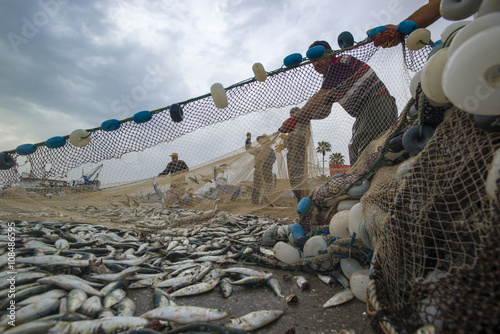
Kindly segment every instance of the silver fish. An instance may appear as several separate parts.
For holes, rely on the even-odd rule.
[[[135,302],[131,299],[127,297],[125,297],[118,303],[116,307],[117,309],[117,316],[122,317],[128,317],[133,316],[135,312],[136,306]]]
[[[126,297],[126,293],[124,290],[120,289],[116,289],[111,292],[104,298],[103,303],[104,308],[110,308],[115,305],[119,302],[124,298]]]
[[[15,324],[18,325],[29,322],[35,319],[40,318],[53,312],[57,310],[59,306],[59,299],[55,298],[49,298],[42,301],[38,303],[28,305],[16,310],[15,319]],[[0,323],[0,328],[4,327],[11,321],[8,317],[4,317]]]
[[[192,306],[166,306],[151,310],[143,314],[142,317],[156,319],[171,321],[181,324],[186,324],[196,322],[207,322],[219,320],[228,317],[229,313],[221,310]]]
[[[78,312],[91,317],[92,318],[94,318],[103,308],[100,297],[96,296],[92,296],[86,300],[85,301],[78,310]]]
[[[262,327],[276,320],[284,314],[284,311],[280,310],[262,310],[249,313],[241,317],[231,319],[231,321],[224,326],[228,327],[235,328],[247,331],[252,331]]]
[[[39,302],[41,300],[51,298],[55,298],[59,299],[67,295],[67,291],[60,289],[53,289],[39,295],[33,296],[17,303],[16,304],[21,306],[28,305],[30,304]]]
[[[39,283],[44,284],[52,284],[60,287],[66,290],[80,289],[91,295],[101,296],[101,293],[89,285],[73,279],[65,277],[55,276],[50,277],[45,277],[38,280]]]
[[[113,274],[102,274],[92,275],[91,278],[97,280],[101,281],[110,282],[119,281],[124,279],[135,274],[136,273],[142,269],[139,267],[131,267],[126,269],[119,273]]]
[[[232,291],[231,279],[230,281],[230,279],[226,277],[227,278],[222,278],[220,281],[220,286],[223,297],[227,298],[231,295]]]
[[[67,308],[69,312],[75,312],[85,301],[88,297],[86,292],[82,290],[77,288],[70,291],[67,296]]]
[[[103,318],[99,319],[70,322],[60,322],[50,329],[48,333],[53,334],[70,334],[93,333],[107,334],[116,333],[131,329],[144,327],[149,321],[142,317],[114,317],[110,318]]]
[[[171,297],[177,297],[193,295],[204,293],[209,291],[216,287],[218,284],[220,279],[215,279],[210,281],[196,284],[188,286],[184,288],[178,290],[170,294]]]
[[[327,308],[332,306],[336,306],[347,302],[353,299],[355,297],[354,296],[350,289],[345,289],[338,293],[337,293],[326,302],[323,304],[323,308]]]
[[[294,279],[296,283],[299,287],[301,291],[301,292],[306,289],[310,288],[310,284],[308,280],[305,277],[301,276],[294,276]]]
[[[284,296],[281,291],[280,284],[279,286],[279,282],[276,278],[272,278],[272,277],[267,280],[267,284],[271,287],[277,296],[281,298],[284,298]]]

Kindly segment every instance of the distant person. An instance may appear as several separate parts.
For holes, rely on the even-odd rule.
[[[308,181],[307,154],[307,148],[311,133],[310,126],[310,121],[298,124],[289,134],[286,142],[287,150],[287,155],[286,155],[288,174],[291,188],[298,203],[302,198],[309,195]],[[290,110],[290,116],[295,115],[301,108],[295,107]]]
[[[252,203],[257,205],[262,204],[260,200],[263,194],[264,200],[264,204],[270,204],[270,197],[273,186],[274,180],[272,171],[274,162],[276,161],[276,152],[271,148],[271,144],[268,138],[265,134],[256,138],[259,147],[251,147],[251,133],[248,131],[245,145],[245,149],[254,156],[254,168],[253,185],[251,197]]]
[[[429,0],[429,3],[423,6],[409,16],[406,20],[412,21],[416,23],[418,28],[425,28],[427,27],[436,21],[441,17],[440,12],[440,5],[442,0]],[[388,29],[376,35],[374,41],[374,46],[381,46],[384,48],[388,48],[393,47],[399,44],[404,41],[404,35],[397,30],[397,25],[391,24],[385,25]]]
[[[355,118],[352,130],[352,137],[349,146],[349,154],[350,164],[353,165],[370,142],[378,137],[391,127],[397,121],[397,108],[394,97],[390,95],[388,89],[369,65],[348,54],[332,55],[313,62],[314,69],[323,76],[323,82],[320,90],[299,110],[282,124],[279,131],[285,133],[291,133],[298,124],[306,124],[313,119],[323,119],[329,116],[334,102],[338,102],[349,115]],[[314,41],[309,48],[319,45],[323,46],[327,51],[332,51],[331,46],[325,41]]]
[[[189,171],[187,164],[182,160],[178,159],[178,153],[173,153],[169,156],[171,156],[172,161],[168,163],[166,169],[158,175],[170,175],[170,177],[174,177],[174,176],[183,172]],[[173,179],[171,183],[171,190],[177,192],[177,196],[183,195],[185,182],[185,178],[181,177],[178,177]]]

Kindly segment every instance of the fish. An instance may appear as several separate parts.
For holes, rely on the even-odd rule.
[[[79,281],[67,277],[55,276],[45,277],[38,280],[39,283],[44,284],[52,284],[60,287],[66,290],[80,289],[91,295],[101,296],[101,293],[89,285]]]
[[[42,265],[64,265],[78,267],[89,267],[89,260],[76,260],[70,259],[64,256],[54,255],[42,255],[44,256],[26,257],[16,258],[16,262],[29,264],[41,266]]]
[[[56,325],[56,321],[32,321],[34,322],[29,322],[24,324],[18,325],[9,329],[4,332],[4,334],[20,334],[43,333],[47,333],[49,329],[55,326]]]
[[[59,298],[48,298],[37,303],[28,305],[16,310],[15,317],[15,322],[16,326],[44,316],[50,314],[58,309],[59,305]],[[5,327],[11,319],[7,317],[3,317],[3,318],[0,322],[0,328]]]
[[[122,299],[126,297],[126,292],[123,290],[118,288],[114,290],[104,297],[103,303],[103,307],[106,308],[110,308],[115,305],[122,300]]]
[[[150,318],[170,321],[181,324],[187,324],[197,322],[208,322],[223,319],[229,316],[228,312],[216,309],[193,306],[165,306],[148,311],[141,316],[145,318]]]
[[[347,302],[353,299],[355,297],[354,296],[350,289],[347,288],[337,293],[323,304],[322,308],[327,308],[332,306],[336,306]]]
[[[267,283],[273,290],[278,297],[283,298],[284,298],[284,295],[282,294],[279,282],[276,278],[270,277],[267,281]]]
[[[117,312],[117,316],[122,317],[128,317],[133,316],[135,312],[136,306],[135,302],[131,299],[127,297],[124,297],[116,306]]]
[[[185,325],[172,330],[168,332],[169,334],[192,333],[214,333],[235,334],[244,334],[247,332],[240,329],[228,327],[220,326],[215,324],[203,322],[197,322],[197,323]]]
[[[231,294],[232,292],[232,288],[231,281],[229,278],[225,277],[220,280],[220,286],[221,292],[224,298],[228,298]]]
[[[69,312],[75,312],[85,301],[88,297],[86,292],[80,289],[77,288],[70,291],[67,296],[67,308]]]
[[[67,291],[60,289],[54,289],[48,291],[44,293],[39,294],[23,300],[21,301],[16,302],[16,305],[25,306],[23,305],[28,305],[30,304],[39,302],[41,300],[51,298],[55,298],[59,299],[68,295]],[[17,299],[17,293],[16,295],[16,301]]]
[[[336,280],[332,277],[328,275],[324,275],[317,273],[316,274],[322,283],[323,281],[323,283],[331,286],[335,284]]]
[[[276,320],[284,314],[284,311],[280,310],[263,310],[259,311],[251,312],[243,316],[236,318],[231,319],[229,323],[225,324],[225,326],[242,330],[247,331],[252,331],[260,328]]]
[[[120,281],[123,280],[128,277],[133,275],[142,269],[139,267],[131,267],[119,273],[111,274],[100,274],[92,275],[91,278],[96,280],[108,282]]]
[[[157,182],[156,176],[154,177],[153,178],[153,187],[155,192],[159,197],[160,198],[163,205],[165,205],[166,201],[166,197],[165,193],[162,192]]]
[[[301,291],[302,293],[302,291],[310,288],[310,284],[308,280],[305,277],[301,276],[295,276],[293,277],[296,283],[299,287]]]
[[[92,318],[95,318],[98,313],[103,309],[103,306],[101,302],[101,298],[97,296],[93,296],[84,301],[84,302],[77,311]]]
[[[258,285],[265,284],[267,283],[269,278],[271,278],[272,274],[267,275],[269,276],[249,276],[239,280],[235,281],[231,281],[232,286],[233,285]]]
[[[213,279],[213,280],[196,284],[194,284],[178,290],[177,290],[169,295],[172,297],[177,297],[194,295],[204,293],[209,291],[215,288],[218,284],[220,279]]]
[[[151,321],[142,317],[113,317],[111,318],[106,318],[68,322],[59,322],[47,332],[50,334],[71,334],[92,333],[107,334],[116,333],[131,329],[144,327],[146,325]]]

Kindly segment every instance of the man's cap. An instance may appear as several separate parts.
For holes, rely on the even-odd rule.
[[[329,43],[325,41],[321,40],[320,40],[312,43],[309,47],[309,49],[315,46],[316,46],[320,45],[324,47],[326,51],[332,50],[332,49]]]
[[[178,154],[177,153],[173,153],[169,156],[178,156]]]

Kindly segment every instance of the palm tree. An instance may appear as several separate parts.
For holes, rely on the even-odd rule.
[[[318,142],[318,146],[317,149],[316,147],[317,153],[321,153],[323,156],[323,174],[325,174],[324,167],[325,160],[325,156],[326,152],[331,152],[331,145],[330,143],[325,141],[320,141],[322,142]]]
[[[331,153],[329,157],[329,163],[332,164],[339,165],[343,165],[345,164],[345,160],[344,156],[340,153]]]

